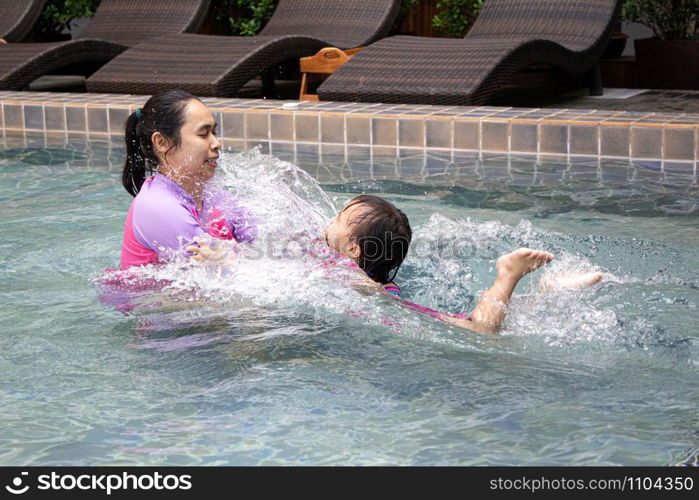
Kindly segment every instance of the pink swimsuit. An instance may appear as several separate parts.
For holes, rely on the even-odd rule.
[[[138,266],[157,262],[163,257],[184,251],[184,247],[192,243],[195,237],[208,234],[216,238],[227,240],[234,239],[239,242],[251,242],[256,236],[257,232],[250,219],[250,215],[238,203],[233,196],[223,190],[214,190],[205,193],[201,214],[191,196],[180,185],[160,174],[155,174],[146,180],[131,204],[125,224],[121,255],[120,269],[125,270],[132,266]]]

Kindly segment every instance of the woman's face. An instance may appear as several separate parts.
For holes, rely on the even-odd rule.
[[[219,152],[221,144],[216,135],[216,123],[207,107],[197,100],[193,99],[188,101],[184,109],[184,123],[180,131],[181,142],[179,147],[173,149],[168,152],[161,153],[163,160],[162,172],[170,176],[176,181],[183,181],[187,184],[203,184],[212,178],[218,165]],[[169,147],[169,143],[165,149]]]

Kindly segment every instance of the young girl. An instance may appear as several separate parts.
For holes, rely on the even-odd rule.
[[[157,262],[172,253],[180,252],[197,237],[207,234],[220,239],[234,239],[238,241],[251,241],[256,235],[255,227],[251,223],[249,214],[225,191],[206,190],[205,185],[215,174],[221,144],[216,135],[216,124],[210,112],[199,99],[181,90],[171,90],[154,95],[126,120],[125,135],[127,156],[122,175],[122,184],[134,198],[126,220],[121,255],[120,269]]]
[[[499,258],[496,263],[497,275],[494,284],[482,294],[473,312],[469,315],[440,312],[400,298],[400,289],[393,281],[407,253],[412,237],[412,233],[407,216],[388,201],[372,195],[361,195],[351,200],[328,225],[324,235],[327,245],[337,253],[348,258],[371,279],[381,284],[387,292],[393,295],[408,307],[436,318],[479,333],[496,333],[502,325],[512,293],[522,277],[554,259],[554,255],[547,252],[521,248]],[[198,246],[187,247],[193,254],[193,259],[201,262],[215,257],[220,250],[215,250],[201,241]],[[572,287],[587,285],[598,282],[602,277],[602,273],[590,273],[573,277],[567,282],[558,285]]]

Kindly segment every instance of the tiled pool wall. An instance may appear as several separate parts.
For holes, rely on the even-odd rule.
[[[259,145],[264,151],[284,159],[298,162],[343,165],[350,169],[376,165],[389,169],[385,176],[398,177],[472,159],[483,162],[493,157],[507,161],[560,164],[625,162],[658,171],[696,177],[699,158],[699,118],[698,114],[488,107],[453,107],[325,102],[313,102],[204,98],[204,102],[215,114],[224,147],[240,150]],[[147,100],[149,96],[0,91],[0,126],[2,141],[39,135],[44,137],[47,145],[58,145],[73,138],[123,143],[123,124],[128,115]]]

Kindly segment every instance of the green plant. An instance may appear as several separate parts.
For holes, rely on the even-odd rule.
[[[215,17],[216,23],[220,26],[219,30],[224,34],[228,35],[245,36],[252,36],[258,34],[272,15],[279,0],[213,0],[212,5],[216,13]]]
[[[438,12],[433,18],[433,27],[441,34],[453,37],[462,37],[466,33],[477,17],[483,4],[483,0],[439,0],[436,5]]]
[[[397,18],[397,22],[399,23],[409,14],[411,10],[417,6],[420,0],[402,0],[402,1]],[[434,0],[428,0],[433,4]]]
[[[92,17],[96,9],[99,4],[99,0],[48,0],[38,23],[37,30],[42,37],[50,38],[59,36],[70,29],[70,24],[73,19],[84,17]]]
[[[699,0],[625,0],[622,13],[623,19],[629,22],[637,22],[645,25],[652,29],[655,36],[663,40],[699,40]]]

